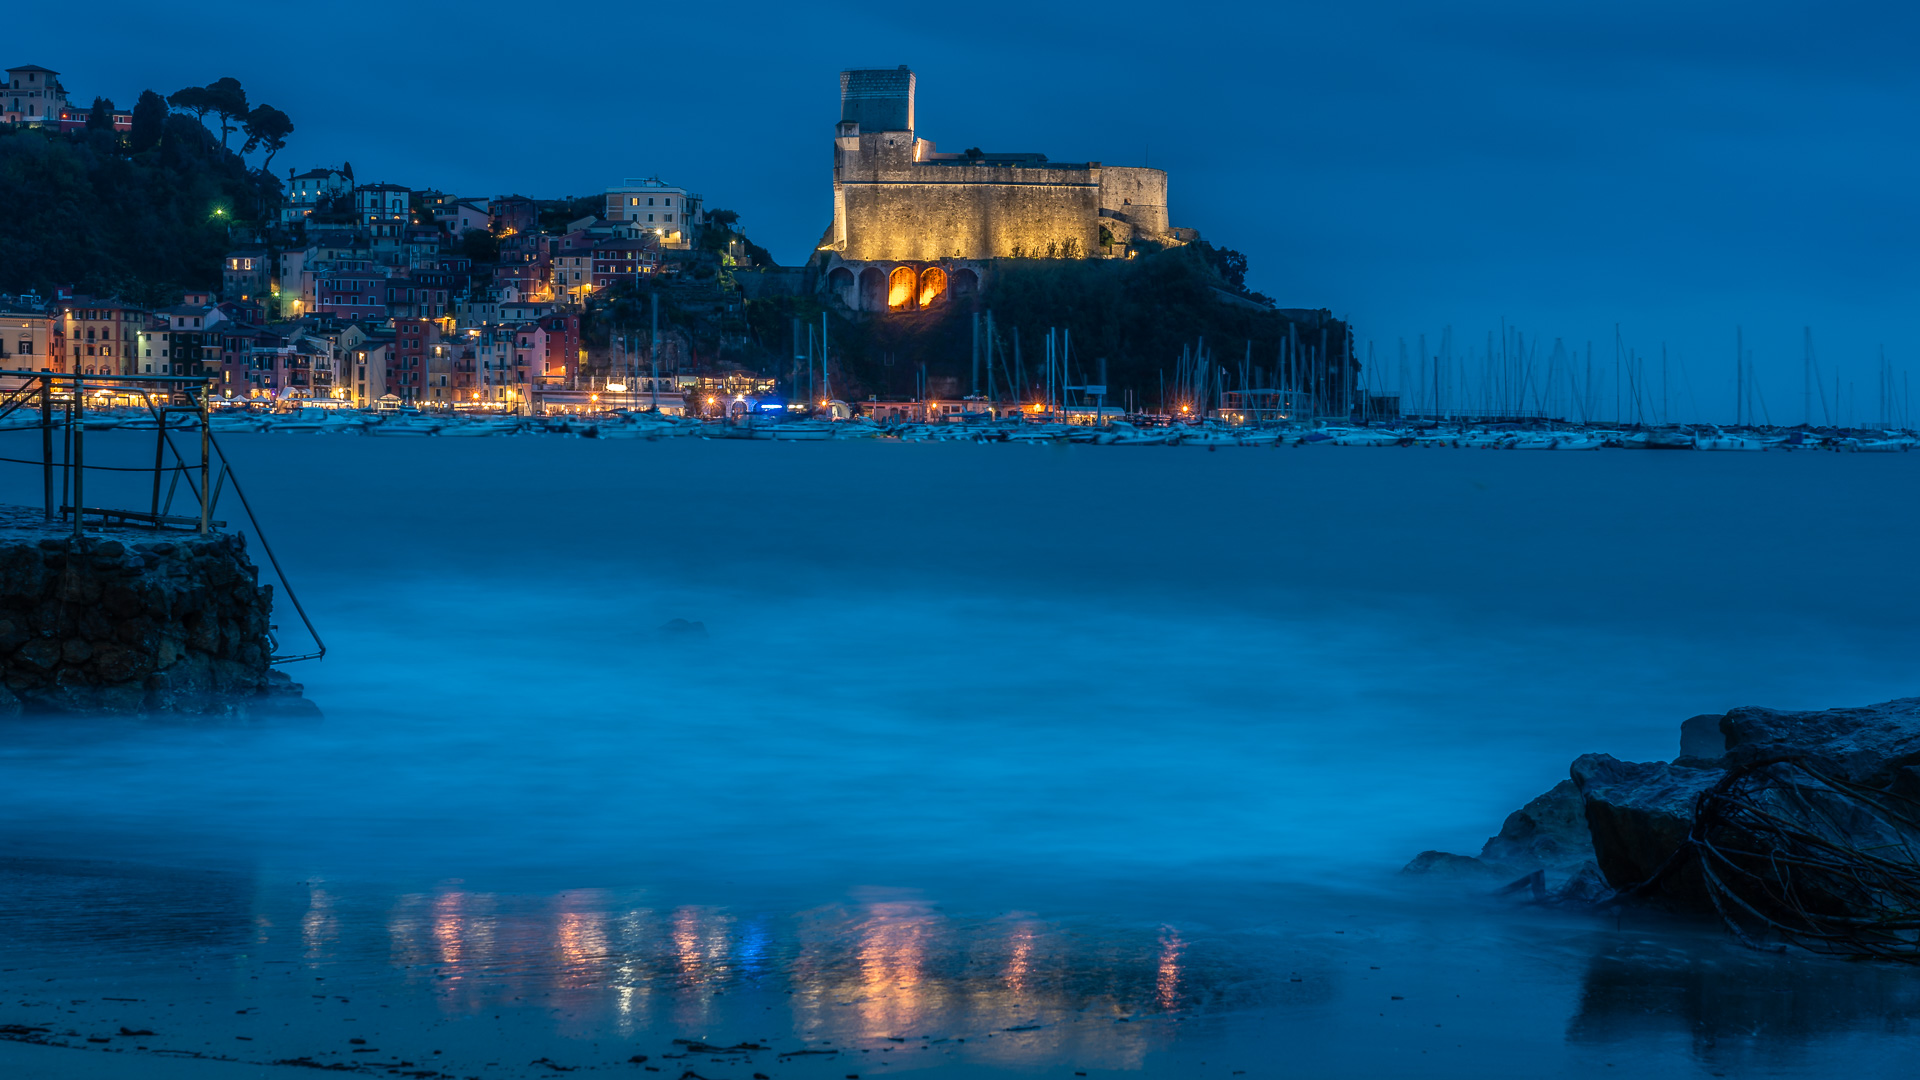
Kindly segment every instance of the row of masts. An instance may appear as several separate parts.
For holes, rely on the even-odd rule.
[[[1503,325],[1497,336],[1489,331],[1485,350],[1456,355],[1451,327],[1444,329],[1431,351],[1425,334],[1418,335],[1412,355],[1406,339],[1399,339],[1397,391],[1387,391],[1370,342],[1362,373],[1368,395],[1398,393],[1399,412],[1407,417],[1470,420],[1561,419],[1585,424],[1662,425],[1702,420],[1706,416],[1685,363],[1670,357],[1664,342],[1656,356],[1626,345],[1616,325],[1612,357],[1595,361],[1593,342],[1576,351],[1556,337],[1542,360],[1540,338]],[[1874,372],[1877,409],[1871,419],[1860,416],[1853,382],[1845,382],[1836,364],[1829,383],[1821,367],[1810,328],[1803,328],[1803,400],[1798,421],[1808,426],[1856,426],[1865,421],[1883,429],[1912,429],[1910,381],[1905,371],[1895,372],[1881,348]],[[1785,408],[1777,420],[1759,379],[1742,328],[1736,328],[1733,381],[1733,422],[1737,427],[1795,423]]]

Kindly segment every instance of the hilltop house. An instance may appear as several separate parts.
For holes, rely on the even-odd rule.
[[[57,72],[35,65],[26,65],[8,69],[4,97],[0,97],[5,112],[0,114],[9,125],[42,126],[57,122],[61,113],[68,105],[65,89],[59,83]]]

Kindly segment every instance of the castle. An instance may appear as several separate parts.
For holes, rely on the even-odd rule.
[[[1126,258],[1136,238],[1166,245],[1196,239],[1194,232],[1169,227],[1166,173],[1159,169],[1051,162],[1039,153],[941,153],[915,130],[916,76],[903,64],[897,68],[841,71],[841,115],[834,134],[833,222],[814,256],[822,290],[854,311],[911,311],[961,299],[977,290],[995,258]]]

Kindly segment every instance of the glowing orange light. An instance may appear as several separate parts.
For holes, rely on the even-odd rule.
[[[917,283],[917,276],[912,268],[903,266],[895,269],[889,277],[889,296],[888,305],[891,310],[903,310],[913,306]]]

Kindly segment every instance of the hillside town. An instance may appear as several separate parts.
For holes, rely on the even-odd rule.
[[[1360,387],[1351,329],[1326,310],[1285,309],[1245,287],[1245,258],[1170,223],[1165,170],[980,150],[944,154],[915,126],[917,78],[909,67],[843,70],[832,138],[831,223],[803,266],[779,267],[738,228],[739,216],[658,175],[614,179],[587,196],[463,195],[406,178],[358,174],[350,162],[273,170],[294,122],[226,77],[164,96],[147,89],[130,111],[101,96],[83,108],[49,67],[7,68],[0,131],[16,160],[64,153],[72,167],[38,172],[22,199],[94,199],[93,233],[35,225],[14,228],[0,292],[0,371],[56,371],[80,376],[208,378],[218,403],[255,409],[548,415],[635,409],[685,416],[828,414],[914,422],[978,415],[1063,419],[1154,410],[1163,417],[1372,416],[1391,407]],[[1207,360],[1220,339],[1242,342],[1236,369]],[[92,190],[61,188],[61,178],[85,174]]]
[[[216,290],[188,291],[173,306],[148,306],[67,288],[0,296],[0,368],[109,376],[180,375],[210,377],[223,401],[351,407],[538,412],[592,408],[607,384],[640,391],[663,412],[680,412],[684,388],[702,384],[699,376],[671,374],[687,367],[684,341],[673,336],[657,349],[658,325],[624,336],[592,365],[581,333],[588,302],[618,287],[646,283],[700,293],[716,307],[727,307],[725,283],[682,274],[695,261],[692,238],[707,222],[700,195],[655,177],[619,180],[585,209],[577,198],[559,207],[517,194],[475,197],[361,177],[344,164],[287,171],[282,205],[265,227],[235,228]],[[29,65],[7,69],[5,123],[84,132],[94,111],[71,105],[55,71]],[[111,131],[130,131],[133,116],[106,104]],[[730,267],[752,261],[741,249],[720,257]]]

